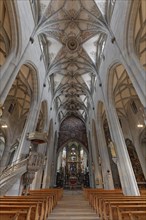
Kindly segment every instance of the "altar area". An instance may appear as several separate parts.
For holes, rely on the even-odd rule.
[[[66,146],[60,153],[60,154],[58,158],[58,162],[57,167],[58,165],[57,176],[56,185],[59,186],[69,189],[73,188],[80,189],[84,186],[84,187],[89,186],[89,178],[88,165],[87,154],[86,152],[78,143],[74,142]]]

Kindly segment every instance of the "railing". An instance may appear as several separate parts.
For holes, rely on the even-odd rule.
[[[20,160],[22,161],[18,160],[14,161],[10,166],[5,168],[2,172],[0,176],[0,180],[1,180],[6,177],[13,173],[15,171],[19,169],[17,168],[24,167],[22,166],[27,165],[27,162],[29,158],[30,157]]]
[[[25,173],[26,173],[27,181],[32,182],[35,172],[39,170],[39,168],[43,165],[44,161],[44,157],[42,154],[35,152],[31,152],[27,158],[22,158],[13,162],[12,164],[3,170],[0,176],[0,185],[1,195],[5,195],[5,194],[14,184],[17,180],[19,178]]]

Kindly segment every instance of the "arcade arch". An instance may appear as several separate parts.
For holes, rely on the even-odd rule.
[[[11,56],[11,52],[13,49],[13,54],[15,50],[15,54],[16,53],[18,49],[18,42],[20,43],[20,38],[19,41],[18,41],[18,37],[16,31],[17,22],[16,21],[16,17],[14,11],[14,4],[13,2],[9,2],[9,5],[6,0],[1,0],[0,3],[1,12],[0,15],[1,30],[0,35],[0,66],[4,66],[3,65],[10,54]]]
[[[145,163],[141,148],[138,143],[139,141],[139,136],[142,130],[145,125],[144,116],[144,108],[129,77],[126,70],[123,65],[119,64],[118,64],[111,70],[110,75],[110,77],[109,84],[112,85],[112,96],[117,115],[124,139],[130,139],[132,142],[132,147],[133,145],[135,149],[137,153],[138,154],[133,154],[136,156],[135,160],[140,161],[139,165],[139,169],[138,173],[141,173],[142,171],[140,171],[142,165],[142,167],[144,174],[145,172]],[[131,157],[131,162],[133,165],[132,159]],[[128,152],[129,154],[129,151],[127,147]],[[135,174],[136,176],[139,174]],[[139,179],[138,176],[137,179]],[[141,182],[143,181],[138,181]]]
[[[4,108],[3,113],[1,119],[1,126],[6,125],[7,133],[7,146],[4,152],[3,161],[5,164],[9,164],[9,160],[13,161],[11,153],[13,153],[13,158],[14,156],[14,151],[11,150],[15,144],[15,152],[17,151],[19,144],[18,144],[20,140],[25,126],[28,120],[28,116],[31,108],[32,108],[34,100],[36,99],[37,95],[37,84],[36,73],[34,69],[28,64],[23,64],[25,65],[22,65],[15,79],[7,96],[3,106]],[[7,156],[7,161],[6,159]]]

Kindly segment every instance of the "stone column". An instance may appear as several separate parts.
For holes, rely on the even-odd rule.
[[[57,170],[59,173],[61,165],[62,161],[62,151],[60,151],[57,159]]]
[[[113,180],[111,167],[110,162],[107,146],[104,133],[102,120],[101,115],[98,115],[97,118],[97,124],[96,122],[97,130],[98,138],[99,150],[101,162],[101,166],[102,172],[103,181],[104,189],[114,189],[114,185]]]
[[[100,167],[99,162],[99,156],[97,142],[96,131],[92,134],[93,136],[92,147],[92,151],[94,166],[95,183],[95,187],[98,188],[103,188],[102,180],[102,176]]]
[[[57,166],[57,148],[58,140],[57,142],[58,138],[56,134],[55,132],[54,141],[54,146],[52,158],[53,159],[52,163],[51,172],[51,186],[54,187],[52,186],[56,185],[56,180]]]
[[[54,145],[53,136],[50,141],[49,139],[49,145],[47,151],[47,156],[46,165],[44,173],[43,184],[43,188],[49,188],[51,184],[51,171],[52,167],[53,163],[52,165],[53,159],[53,153]]]
[[[41,167],[40,168],[35,174],[35,176],[33,181],[30,187],[30,188],[34,190],[35,189],[40,189],[41,188],[41,184],[43,172],[43,166]]]
[[[90,181],[90,185],[93,189],[95,186],[95,175],[94,170],[95,172],[95,167],[93,159],[92,145],[90,133],[89,131],[88,138],[88,143],[89,155],[88,159],[89,158],[88,162],[89,166],[89,171]]]
[[[84,171],[85,173],[85,169],[87,168],[87,154],[84,150],[83,155],[83,161]]]
[[[31,185],[31,189],[40,189],[41,187],[43,175],[44,167],[44,165],[42,165],[39,170],[35,173],[35,177]],[[44,156],[44,162],[45,164],[45,160],[46,146],[47,148],[46,143],[44,144],[39,144],[38,147],[37,152],[43,154]]]
[[[125,142],[120,125],[119,120],[117,115],[116,110],[112,103],[110,103],[108,109],[108,113],[107,111],[109,117],[110,123],[111,132],[113,139],[115,143],[115,150],[117,154],[117,164],[122,187],[123,191],[124,194],[127,195],[136,196],[140,195],[136,180],[132,166],[127,149]]]

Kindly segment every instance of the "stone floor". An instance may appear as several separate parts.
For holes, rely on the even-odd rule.
[[[62,200],[59,201],[57,206],[55,207],[53,211],[48,218],[48,220],[98,220],[100,219],[95,212],[90,206],[88,202],[88,201],[85,200],[83,196],[83,191],[79,190],[64,190],[64,194]]]

